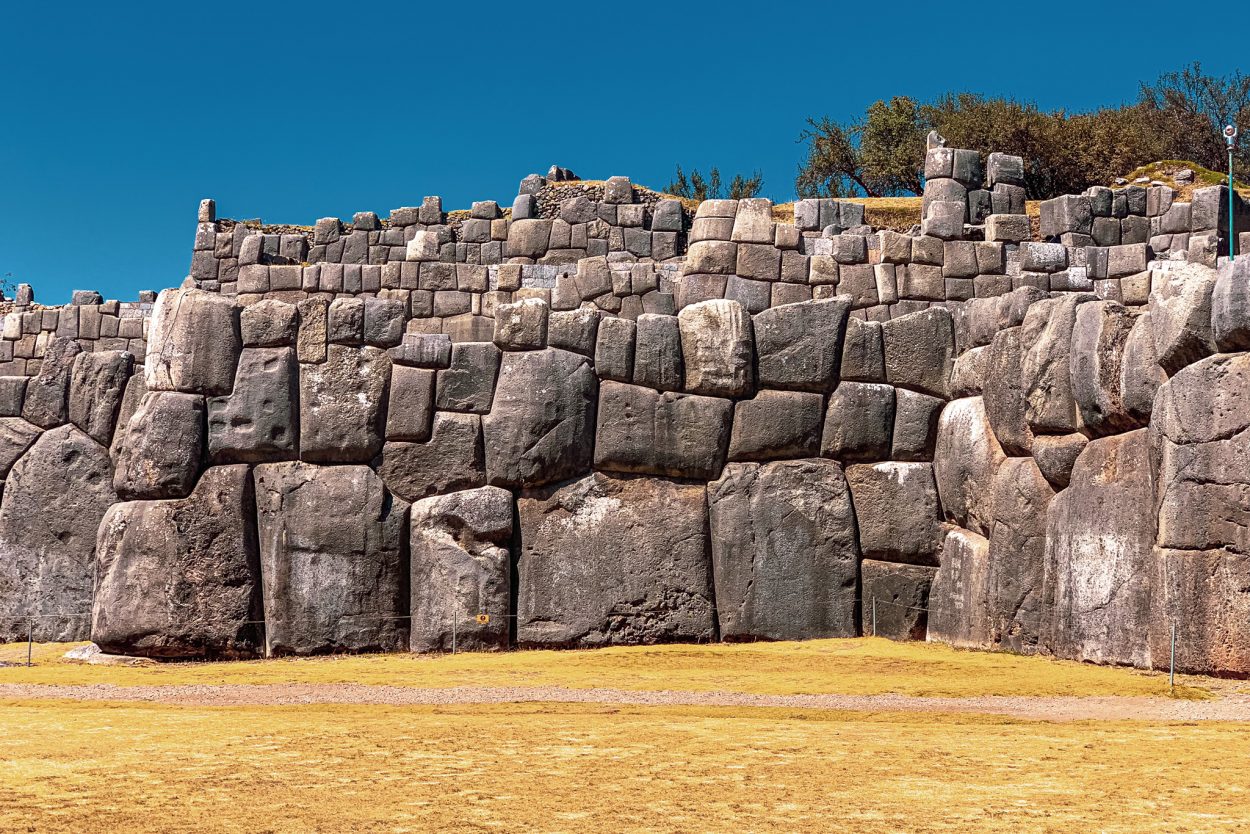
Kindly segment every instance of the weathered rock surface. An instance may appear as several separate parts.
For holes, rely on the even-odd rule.
[[[386,442],[373,466],[391,491],[410,502],[434,495],[484,486],[487,480],[482,441],[481,416],[446,412],[437,412],[434,416],[430,439],[423,442]]]
[[[14,465],[42,433],[41,429],[19,417],[0,418],[0,479],[6,478]]]
[[[481,419],[488,483],[506,487],[535,486],[575,477],[589,471],[594,448],[595,422],[599,384],[586,357],[560,349],[510,353],[504,355],[491,410]]]
[[[1022,343],[1023,327],[1017,326],[1000,331],[995,334],[989,347],[983,386],[983,398],[986,415],[995,436],[1005,452],[1014,456],[1028,455],[1033,445],[1033,434],[1027,419],[1028,402],[1022,366],[1024,353]]]
[[[206,471],[190,496],[184,499],[119,503],[110,508],[99,527],[97,554],[97,588],[92,610],[91,639],[106,652],[172,658],[227,658],[251,656],[263,650],[259,560],[253,519],[255,509],[251,479],[247,465],[217,466]]]
[[[214,396],[227,395],[232,388],[238,355],[242,347],[238,310],[230,297],[221,294],[189,288],[164,290],[158,296],[149,326],[148,348],[144,368],[147,387],[153,391],[176,391]]]
[[[942,508],[947,519],[964,528],[983,535],[989,535],[995,517],[993,484],[996,473],[1006,458],[991,428],[982,397],[972,397],[952,401],[945,407],[939,419],[933,470]]]
[[[1022,353],[1021,376],[1026,404],[1025,420],[1034,433],[1066,434],[1075,431],[1080,427],[1071,382],[1071,345],[1078,305],[1097,300],[1095,296],[1087,294],[1065,294],[1038,302],[1028,308],[1020,336]]]
[[[1250,477],[1250,353],[1212,355],[1177,372],[1159,391],[1149,434],[1158,465],[1155,588],[1149,638],[1155,654],[1167,651],[1172,623],[1178,632],[1178,668],[1201,672],[1221,671],[1243,674],[1250,672],[1250,582],[1250,533]]]
[[[1056,491],[1068,486],[1072,470],[1078,457],[1090,440],[1085,435],[1077,433],[1066,435],[1042,435],[1035,438],[1033,449],[1033,457],[1043,475]]]
[[[107,509],[118,499],[111,482],[111,464],[106,450],[74,426],[64,426],[44,432],[14,465],[6,478],[0,509],[0,641],[9,642],[27,638],[27,617],[34,616],[33,635],[36,642],[86,640],[90,626],[89,617],[79,616],[91,608],[95,570],[96,531]]]
[[[1053,582],[1053,631],[1050,637],[1050,648],[1058,657],[1145,667],[1151,665],[1148,638],[1151,626],[1152,547],[1155,539],[1154,488],[1146,430],[1091,441],[1077,460],[1068,487],[1051,501],[1046,526],[1045,559],[1049,582]]]
[[[730,464],[720,479],[708,485],[708,505],[718,618],[722,640],[770,639],[785,640],[856,635],[855,613],[858,584],[859,552],[850,493],[840,465],[830,460],[800,460],[761,464]]]
[[[210,398],[207,403],[208,421],[208,446],[210,459],[215,462],[258,462],[292,459],[298,456],[299,367],[294,349],[289,347],[245,348],[241,353],[233,390],[229,396]]]
[[[722,398],[666,392],[620,383],[607,381],[600,384],[594,459],[594,467],[599,470],[711,480],[719,476],[726,458],[734,403]]]
[[[77,356],[83,351],[76,340],[63,338],[52,339],[44,355],[39,373],[29,381],[26,387],[22,416],[29,422],[42,428],[51,428],[69,422],[69,392],[72,372]]]
[[[1123,356],[1134,322],[1133,317],[1123,305],[1113,301],[1099,301],[1080,305],[1077,309],[1072,336],[1070,367],[1072,392],[1079,414],[1081,426],[1092,435],[1105,435],[1131,429],[1135,422],[1122,400],[1122,378]]]
[[[877,461],[888,459],[890,453],[895,414],[895,390],[893,386],[872,383],[842,382],[830,397],[825,419],[821,444],[821,455],[846,462]]]
[[[989,540],[969,530],[953,527],[945,537],[939,567],[933,579],[929,596],[928,639],[966,648],[983,648],[991,645],[991,629],[989,601]]]
[[[859,464],[847,467],[846,476],[850,485],[860,536],[860,548],[864,558],[913,564],[936,565],[941,545],[942,532],[940,526],[938,496],[931,463],[887,463]]]
[[[1226,352],[1250,350],[1250,263],[1244,258],[1224,265],[1219,270],[1212,290],[1211,311],[1212,335],[1216,351]]]
[[[205,399],[202,395],[163,391],[152,391],[144,395],[139,407],[128,422],[119,446],[112,482],[117,494],[124,500],[184,498],[190,494],[200,470],[205,434]]]
[[[807,392],[766,390],[758,392],[753,399],[738,401],[735,405],[729,448],[729,459],[735,461],[761,461],[814,456],[818,454],[821,435],[823,399],[819,394]]]
[[[954,362],[954,328],[950,312],[944,308],[932,308],[886,321],[882,326],[884,346],[884,361],[886,380],[893,385],[910,388],[940,398],[949,398],[949,384]]]
[[[392,364],[385,351],[375,347],[360,347],[332,344],[327,346],[327,359],[319,364],[300,363],[300,458],[306,461],[324,463],[366,462],[377,454],[383,444],[383,412]]]
[[[685,385],[687,391],[697,394],[728,397],[745,395],[753,383],[754,342],[751,318],[736,301],[714,299],[693,304],[682,309],[678,316],[682,349],[685,365]]]
[[[410,511],[411,605],[411,650],[417,652],[448,651],[454,649],[500,649],[508,646],[511,581],[510,549],[513,531],[513,505],[511,493],[497,487],[489,486],[415,501]],[[485,614],[488,621],[479,623],[479,615]]]
[[[869,560],[865,559],[861,566],[861,577],[863,604],[861,612],[861,629],[864,634],[898,640],[924,640],[927,634],[928,612],[931,586],[938,568]]]
[[[1150,311],[1152,316],[1155,351],[1159,365],[1171,376],[1185,366],[1215,352],[1216,347],[1212,324],[1212,296],[1216,281],[1214,271],[1195,264],[1157,274],[1150,295]]]
[[[997,469],[991,486],[994,518],[990,534],[988,596],[992,640],[997,645],[1015,652],[1030,653],[1038,651],[1042,644],[1051,613],[1052,598],[1048,589],[1045,565],[1047,510],[1055,493],[1031,458],[1007,458]]]
[[[597,473],[570,483],[524,491],[516,504],[522,540],[518,560],[517,641],[522,646],[587,646],[712,640],[716,634],[704,486],[650,478],[623,478]]]
[[[767,388],[786,389],[827,393],[837,386],[846,326],[851,304],[848,297],[783,305],[765,310],[753,318],[758,364],[759,384]]]
[[[379,477],[366,466],[321,466],[298,462],[259,464],[254,473],[265,619],[266,653],[272,655],[359,651],[396,651],[407,647],[409,631],[405,596],[408,567],[406,541],[407,503],[390,495]]]
[[[1153,334],[1153,316],[1148,311],[1139,316],[1134,322],[1124,347],[1121,365],[1120,398],[1124,408],[1137,425],[1145,425],[1150,421],[1157,389],[1167,380],[1167,375],[1158,363]]]
[[[111,443],[121,402],[133,369],[134,355],[125,351],[97,351],[79,353],[74,360],[70,379],[68,409],[69,420],[99,443],[107,447]]]

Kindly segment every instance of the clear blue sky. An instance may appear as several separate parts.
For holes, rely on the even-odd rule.
[[[1189,29],[1199,18],[1185,13],[1175,25],[1176,2],[924,3],[740,3],[736,2],[504,3],[242,3],[8,3],[0,33],[0,274],[34,284],[38,301],[61,303],[74,288],[98,289],[108,297],[133,299],[139,289],[174,286],[187,274],[198,199],[214,196],[220,216],[309,224],[319,217],[417,204],[424,194],[442,194],[446,208],[466,207],[475,198],[510,203],[521,177],[558,163],[589,179],[621,174],[657,187],[668,183],[676,163],[726,172],[762,170],[765,195],[788,200],[802,149],[795,141],[807,115],[857,115],[872,101],[901,93],[924,99],[954,88],[1033,99],[1043,106],[1083,109],[1134,99],[1138,82],[1197,59],[1215,73],[1234,70],[1238,54],[1220,48],[1219,39],[1250,26],[1250,10],[1240,1],[1211,8],[1209,37]]]

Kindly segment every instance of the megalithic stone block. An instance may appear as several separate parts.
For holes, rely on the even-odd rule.
[[[849,488],[839,463],[823,460],[800,460],[768,463],[737,463],[727,466],[721,478],[707,486],[712,555],[720,633],[724,640],[778,639],[787,640],[855,635],[859,563],[859,554]]]
[[[517,641],[521,647],[557,647],[647,644],[665,642],[706,642],[715,636],[715,610],[704,485],[644,477],[624,477],[595,473],[573,482],[523,491],[517,503],[521,548],[518,557]]]
[[[754,384],[754,340],[751,318],[736,301],[717,299],[697,303],[684,308],[677,314],[686,369],[686,390],[692,393],[716,396],[743,396]]]
[[[248,657],[262,652],[260,569],[255,530],[251,522],[255,509],[251,479],[247,465],[210,467],[186,499],[114,503],[100,523],[98,542],[98,583],[92,610],[91,639],[106,652],[156,657],[209,659]]]
[[[149,328],[148,349],[144,367],[147,386],[150,391],[173,391],[209,395],[225,395],[231,391],[241,343],[239,312],[229,296],[190,288],[163,290],[156,300]]]
[[[359,465],[327,467],[299,462],[260,464],[254,471],[267,655],[403,650],[408,644],[407,602],[404,598],[407,565],[407,503],[389,494],[382,481],[369,467]]]
[[[513,533],[513,497],[507,490],[489,486],[415,501],[410,511],[411,597],[411,649],[416,652],[506,648],[509,643],[511,578],[510,550]]]
[[[111,482],[111,466],[106,449],[75,427],[67,425],[43,433],[12,467],[5,482],[0,508],[0,627],[0,639],[9,642],[27,639],[28,617],[34,616],[33,638],[39,642],[83,640],[88,638],[90,619],[79,615],[90,610],[95,572],[96,531],[105,512],[118,499]]]

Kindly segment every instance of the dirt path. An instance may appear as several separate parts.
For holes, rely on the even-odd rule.
[[[764,695],[726,692],[640,691],[613,689],[574,689],[558,687],[481,687],[425,688],[344,684],[216,685],[133,686],[0,684],[0,699],[68,699],[86,701],[146,702],[193,706],[249,706],[323,704],[430,705],[523,703],[530,702],[659,705],[777,707],[863,712],[935,712],[991,714],[1025,719],[1059,721],[1128,719],[1158,721],[1250,721],[1250,694],[1232,694],[1210,701],[1175,700],[1162,697],[1028,697],[1024,696],[926,697],[896,695]]]

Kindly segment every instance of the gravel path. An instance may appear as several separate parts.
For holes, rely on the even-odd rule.
[[[727,692],[643,691],[612,689],[574,689],[558,687],[480,687],[424,688],[344,684],[212,685],[137,686],[0,684],[0,699],[70,699],[84,701],[146,702],[193,706],[254,706],[319,704],[436,705],[522,703],[527,702],[750,707],[779,707],[864,712],[974,713],[1053,721],[1134,719],[1156,721],[1250,721],[1250,694],[1231,694],[1209,701],[1194,701],[1154,697],[1035,697],[1021,696],[929,697],[894,695],[765,695]]]

